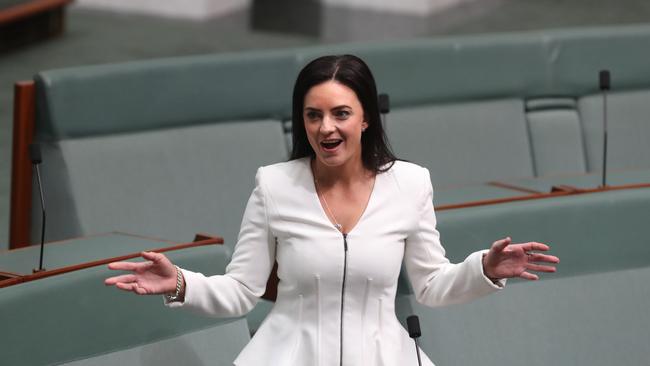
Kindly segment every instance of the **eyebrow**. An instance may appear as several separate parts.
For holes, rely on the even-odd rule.
[[[332,108],[332,110],[343,109],[345,108],[352,109],[350,106],[344,105],[340,105]],[[321,111],[320,109],[308,106],[304,108],[304,110]]]

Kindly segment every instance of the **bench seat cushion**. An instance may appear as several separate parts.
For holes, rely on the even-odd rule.
[[[386,129],[391,144],[398,157],[426,166],[431,172],[434,189],[447,185],[481,183],[506,177],[528,177],[533,176],[531,151],[526,126],[523,101],[518,99],[501,100],[439,105],[428,105],[398,109],[394,110],[388,117]]]
[[[287,153],[280,121],[260,120],[190,126],[185,128],[163,129],[133,133],[68,139],[48,144],[42,168],[50,214],[46,239],[54,240],[116,230],[182,242],[191,240],[196,232],[205,232],[223,236],[227,245],[232,247],[236,241],[244,207],[253,188],[255,172],[259,166],[287,159]],[[39,238],[40,225],[33,225],[32,238]],[[39,222],[40,210],[34,210],[34,222]]]

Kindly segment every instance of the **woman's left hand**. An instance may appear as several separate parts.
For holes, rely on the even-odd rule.
[[[539,263],[548,263],[555,264],[559,263],[559,257],[533,252],[534,251],[547,251],[551,248],[543,243],[531,242],[519,244],[511,244],[511,238],[507,237],[493,243],[487,254],[483,258],[483,267],[484,273],[488,278],[496,280],[497,279],[519,277],[530,280],[538,280],[539,276],[528,271],[543,272],[555,272],[556,268],[552,265],[545,265]]]

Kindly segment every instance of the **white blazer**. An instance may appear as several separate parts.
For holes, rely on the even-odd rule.
[[[168,306],[189,308],[208,315],[222,317],[241,316],[251,310],[264,292],[271,269],[277,259],[279,281],[277,300],[272,310],[249,343],[234,361],[237,366],[361,366],[380,366],[417,365],[417,360],[412,341],[397,319],[394,308],[398,276],[403,260],[418,301],[430,307],[465,302],[498,290],[504,283],[495,284],[482,273],[482,252],[474,252],[461,263],[451,265],[439,240],[432,200],[433,193],[428,170],[414,164],[398,161],[387,172],[378,174],[366,209],[356,226],[344,237],[329,220],[318,199],[308,157],[260,168],[256,176],[256,186],[247,204],[237,244],[225,274],[209,277],[182,269],[186,282],[185,303],[170,303]],[[423,354],[423,365],[432,365],[431,361]]]

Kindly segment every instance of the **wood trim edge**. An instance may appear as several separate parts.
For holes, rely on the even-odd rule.
[[[29,146],[33,141],[35,118],[35,81],[21,81],[14,84],[14,115],[12,157],[11,191],[10,208],[9,248],[13,249],[28,246],[30,242],[30,232],[32,189],[32,168],[29,156]]]
[[[504,198],[496,199],[474,201],[457,204],[443,205],[435,208],[436,211],[440,211],[463,208],[482,206],[505,203],[520,201],[533,200],[558,197],[561,196],[585,194],[604,192],[611,191],[633,189],[650,188],[650,183],[642,183],[638,184],[633,184],[617,186],[609,186],[587,189],[565,190],[560,190],[549,193],[542,193]]]
[[[89,268],[108,264],[113,262],[126,260],[140,257],[142,252],[138,252],[125,255],[88,262],[70,266],[39,272],[24,276],[13,278],[0,282],[0,288],[6,287],[22,283],[29,282],[40,279],[71,272]],[[162,253],[177,250],[209,245],[218,245],[223,244],[223,238],[213,238],[213,239],[181,244],[174,246],[149,250],[152,252]]]
[[[489,185],[501,188],[518,191],[521,192],[532,194],[539,194],[543,193],[543,192],[531,189],[510,184],[503,182],[495,181],[494,181],[486,183]]]
[[[62,7],[72,2],[72,0],[34,0],[21,4],[15,5],[0,12],[0,25],[13,22],[30,16],[36,14]]]

